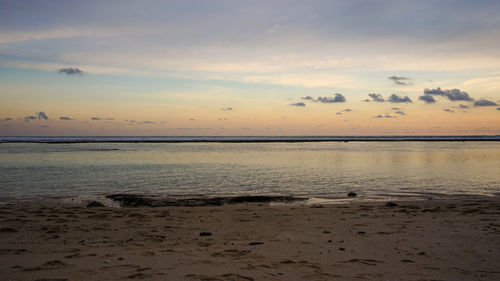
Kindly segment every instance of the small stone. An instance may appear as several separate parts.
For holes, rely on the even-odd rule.
[[[262,242],[256,241],[258,242],[250,242],[249,245],[252,246],[265,244]]]
[[[355,197],[358,195],[354,192],[350,192],[346,195],[349,197]]]
[[[384,205],[387,207],[394,207],[399,205],[393,202],[388,202]]]
[[[210,236],[213,234],[210,232],[201,232],[200,231],[199,236]]]
[[[96,201],[92,201],[88,203],[86,207],[88,208],[92,208],[105,207],[102,203]]]
[[[341,247],[339,247],[340,252],[341,251],[345,251],[345,248]]]

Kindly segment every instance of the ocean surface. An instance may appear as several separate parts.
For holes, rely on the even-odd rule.
[[[174,195],[204,195],[213,196],[236,195],[289,195],[328,198],[345,198],[347,192],[355,192],[363,199],[376,199],[394,197],[457,195],[489,195],[500,194],[500,143],[496,138],[479,141],[450,141],[446,139],[428,139],[424,141],[412,139],[347,139],[347,141],[266,142],[258,139],[248,138],[218,142],[207,140],[172,138],[164,142],[142,140],[121,138],[117,141],[112,138],[96,142],[94,138],[19,138],[15,139],[2,137],[0,141],[0,198],[26,198],[50,196],[90,196],[117,193],[128,193]]]

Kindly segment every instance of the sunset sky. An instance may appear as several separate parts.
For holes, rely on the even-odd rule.
[[[113,1],[0,1],[0,136],[164,135],[234,135],[500,135],[500,1],[369,1]]]

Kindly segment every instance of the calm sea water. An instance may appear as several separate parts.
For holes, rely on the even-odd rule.
[[[353,142],[263,143],[60,143],[55,144],[37,143],[0,143],[0,198],[46,196],[50,195],[67,196],[96,195],[115,193],[147,193],[175,195],[247,195],[264,194],[297,195],[335,198],[344,196],[349,191],[354,191],[364,198],[378,198],[386,196],[429,194],[500,194],[500,142],[494,141],[468,142],[430,142],[410,141],[398,142],[357,141]]]

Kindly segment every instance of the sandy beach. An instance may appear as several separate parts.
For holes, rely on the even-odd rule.
[[[0,280],[119,280],[130,279],[159,280],[500,280],[500,199],[496,197],[466,197],[445,200],[398,201],[396,206],[386,206],[384,202],[361,203],[353,200],[349,203],[320,205],[252,203],[233,204],[224,206],[135,208],[104,207],[91,209],[83,206],[48,204],[40,202],[5,204],[0,208]]]

